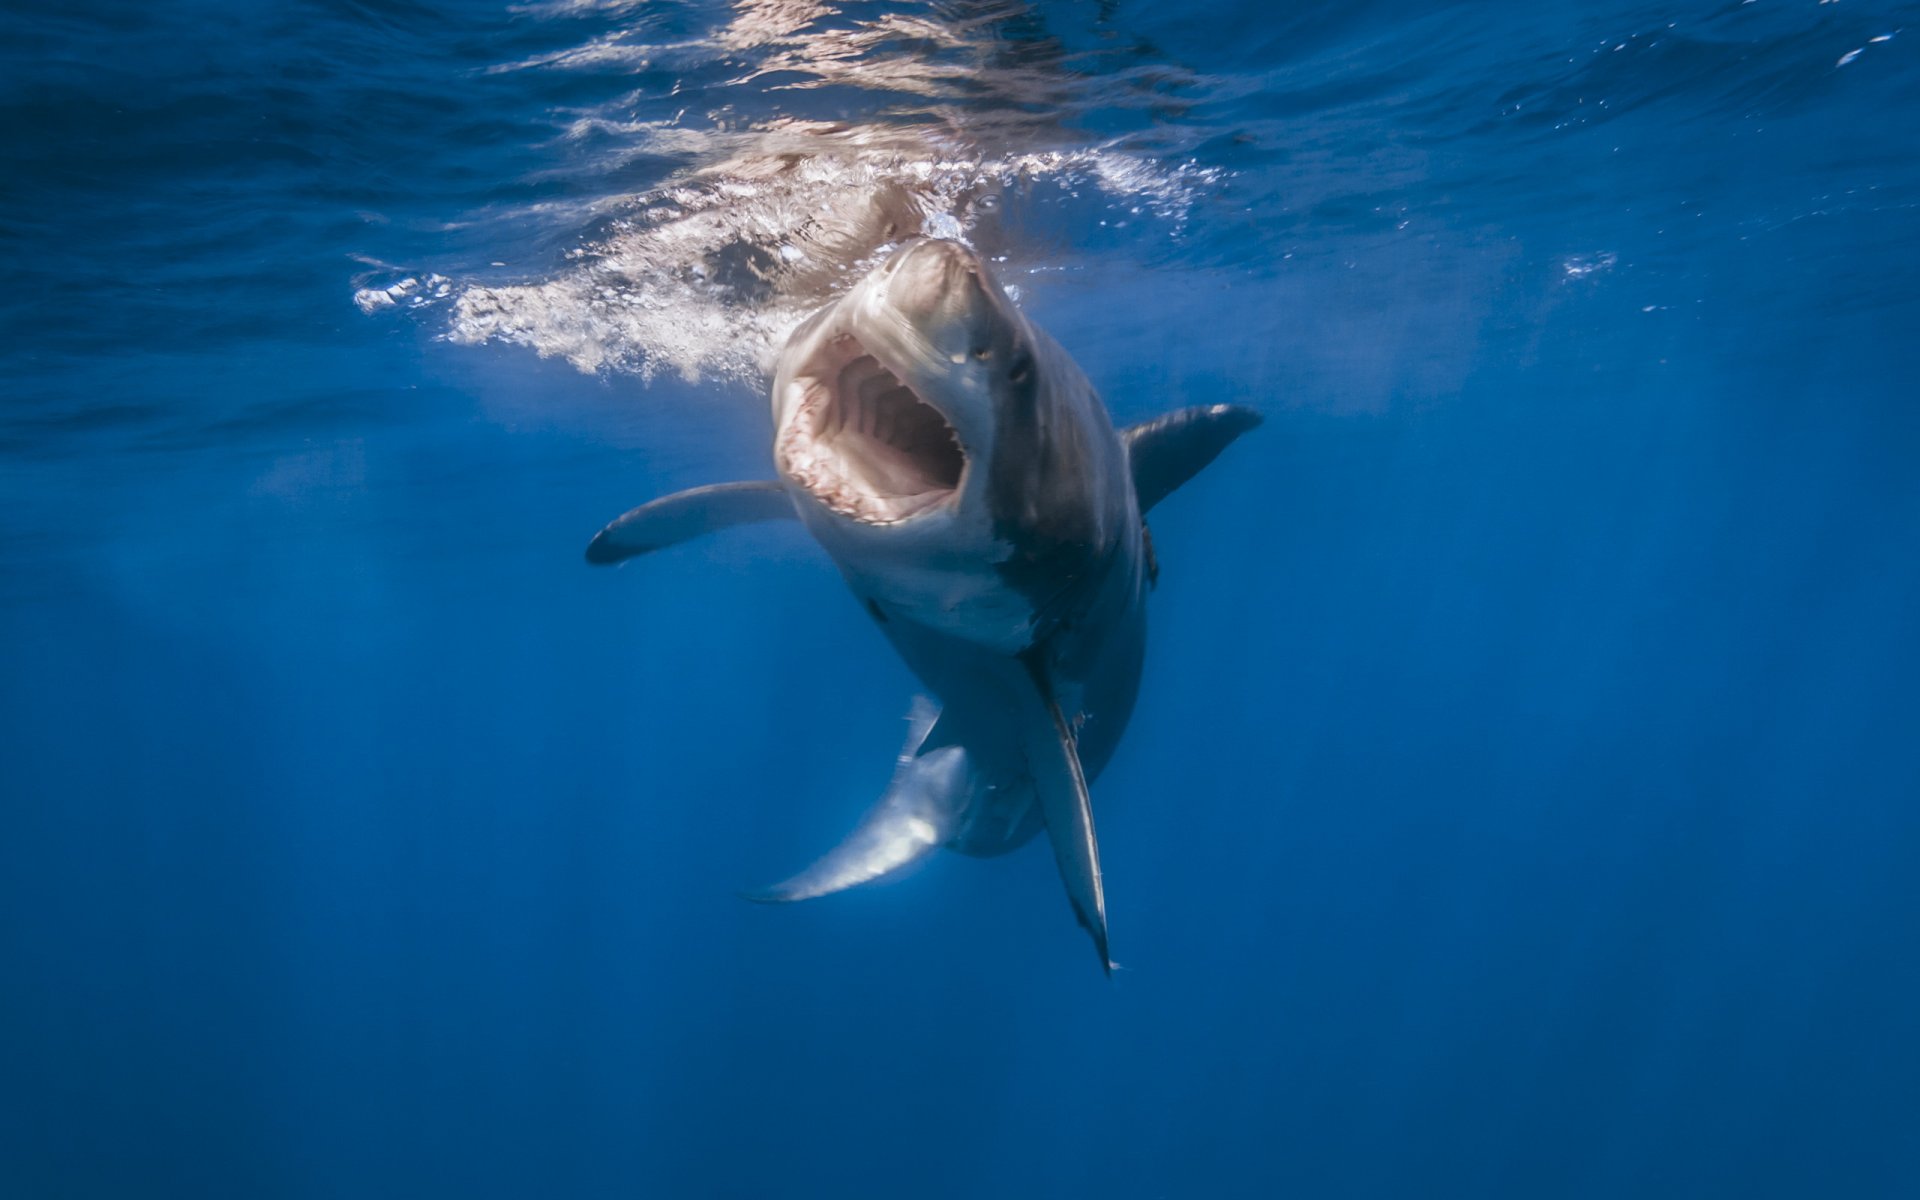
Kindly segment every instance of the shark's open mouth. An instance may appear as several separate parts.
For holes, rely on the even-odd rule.
[[[778,444],[787,472],[835,512],[870,524],[889,524],[907,520],[937,507],[958,493],[967,462],[954,428],[936,408],[926,402],[849,335],[830,341],[787,386],[800,392]]]

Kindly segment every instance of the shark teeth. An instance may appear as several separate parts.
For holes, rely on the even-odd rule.
[[[777,441],[776,452],[788,475],[835,513],[867,524],[884,525],[910,520],[957,497],[967,462],[956,432],[944,416],[848,335],[830,341],[805,373],[790,382],[789,418]]]

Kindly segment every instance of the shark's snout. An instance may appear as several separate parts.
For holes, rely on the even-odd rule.
[[[971,250],[956,241],[924,239],[903,245],[885,265],[884,297],[888,305],[910,324],[933,335],[962,328],[970,330],[988,320],[992,305],[981,262]]]

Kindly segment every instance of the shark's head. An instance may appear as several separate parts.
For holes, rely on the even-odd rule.
[[[795,333],[782,358],[775,385],[776,463],[783,475],[839,518],[855,523],[881,527],[957,516],[979,484],[982,465],[993,459],[1000,410],[1032,373],[1027,324],[971,249],[950,240],[915,240],[904,245],[838,302],[821,311]]]
[[[775,463],[783,478],[802,495],[802,516],[877,614],[897,612],[949,633],[1009,649],[1032,637],[1041,602],[1059,593],[1059,575],[1083,577],[1087,559],[1111,547],[1133,499],[1121,449],[1102,406],[1078,366],[1016,308],[978,255],[958,242],[924,238],[906,243],[843,296],[796,329],[781,357],[774,384]]]

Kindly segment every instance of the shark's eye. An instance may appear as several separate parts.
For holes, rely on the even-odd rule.
[[[1009,374],[1009,381],[1015,384],[1024,384],[1032,374],[1032,356],[1023,350],[1014,357]]]

